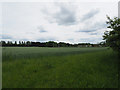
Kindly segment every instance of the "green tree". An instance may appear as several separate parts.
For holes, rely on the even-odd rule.
[[[103,40],[105,40],[107,45],[109,46],[114,50],[120,52],[120,18],[116,17],[113,19],[111,19],[108,15],[107,17],[108,21],[106,22],[108,25],[107,29],[108,28],[112,29],[109,31],[105,31],[103,36]]]
[[[15,41],[14,45],[16,46],[17,45],[17,41]]]
[[[22,44],[20,40],[19,43],[20,46]]]
[[[30,46],[31,44],[30,40],[29,42],[28,40],[26,43],[27,46]]]

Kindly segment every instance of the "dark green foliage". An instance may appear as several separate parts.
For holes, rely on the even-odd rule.
[[[17,41],[15,41],[14,45],[17,45]]]
[[[0,45],[1,43],[3,47],[12,47],[16,46],[23,47],[82,47],[80,46],[85,47],[97,47],[95,46],[99,47],[103,46],[102,47],[106,46],[103,44],[97,44],[83,43],[73,44],[62,42],[56,43],[58,42],[52,41],[44,42],[40,42],[26,41],[27,42],[23,41],[19,41],[18,45],[16,40],[14,44],[12,41],[8,41],[8,43],[7,43],[4,41],[0,41]]]
[[[114,19],[109,19],[111,18],[107,16],[108,20],[106,23],[108,24],[108,28],[113,29],[110,31],[106,31],[104,34],[103,39],[106,40],[106,44],[116,51],[120,52],[120,18],[115,17]]]

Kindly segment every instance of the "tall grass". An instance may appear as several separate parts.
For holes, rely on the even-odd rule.
[[[6,51],[3,52],[4,59],[3,60],[3,88],[117,88],[118,86],[118,58],[115,52],[112,51],[105,48],[70,48],[72,49],[66,48],[39,48],[39,50],[35,48],[32,48],[31,52],[26,52],[30,50],[29,48],[24,48],[24,50],[22,50],[18,48],[13,49],[11,48],[6,48]],[[12,55],[16,55],[16,59],[15,57],[14,60],[10,60],[9,57],[5,57],[5,52],[7,56]],[[41,57],[41,53],[42,55],[43,53],[42,58]],[[34,51],[35,50],[33,49],[37,50],[39,51]],[[33,51],[33,56],[32,57],[32,53]],[[35,54],[36,52],[37,56]]]
[[[2,59],[3,62],[7,60],[8,61],[12,60],[16,60],[20,59],[20,60],[22,59],[39,58],[39,59],[45,57],[58,56],[71,55],[81,53],[86,53],[91,52],[98,51],[106,49],[107,48],[61,48],[63,47],[59,48],[50,48],[44,47],[46,48],[42,47],[3,47],[2,50],[2,57],[3,61]]]

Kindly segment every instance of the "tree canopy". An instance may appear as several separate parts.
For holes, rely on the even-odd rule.
[[[103,40],[105,40],[106,44],[112,48],[114,50],[120,52],[120,18],[116,17],[112,19],[108,16],[107,17],[108,21],[106,22],[108,25],[107,29],[108,28],[112,29],[109,31],[105,31],[103,36]]]

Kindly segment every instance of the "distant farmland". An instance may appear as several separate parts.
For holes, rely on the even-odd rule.
[[[65,47],[57,48],[51,48],[43,47],[45,48],[39,47],[3,47],[2,50],[3,50],[2,54],[2,80],[3,88],[117,88],[118,86],[118,58],[116,53],[106,47],[98,47],[80,48],[74,47],[68,48],[70,47],[64,48]]]

